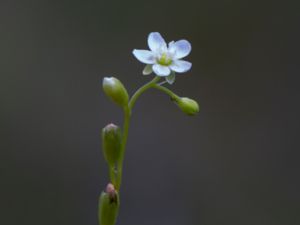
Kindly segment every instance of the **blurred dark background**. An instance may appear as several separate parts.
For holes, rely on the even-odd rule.
[[[169,41],[185,38],[191,41],[193,49],[188,59],[194,63],[190,73],[177,77],[177,82],[171,88],[178,94],[196,99],[201,105],[201,113],[195,117],[187,117],[163,94],[154,89],[145,93],[137,103],[133,115],[126,157],[122,197],[122,206],[118,225],[300,225],[299,138],[299,24],[300,18],[298,1],[216,0],[156,1],[126,0],[59,1],[33,0],[1,0],[0,7],[0,128],[1,139],[0,146],[0,225],[97,225],[97,197],[104,188],[108,180],[106,165],[101,150],[100,129],[110,122],[122,124],[122,112],[105,97],[101,89],[101,81],[104,76],[117,76],[126,86],[131,93],[151,78],[140,75],[143,67],[131,54],[134,48],[147,48],[146,39],[149,32],[158,31]]]

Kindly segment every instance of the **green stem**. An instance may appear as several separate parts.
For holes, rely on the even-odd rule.
[[[137,90],[131,98],[129,102],[128,106],[124,107],[124,120],[123,131],[121,149],[121,156],[117,166],[117,173],[116,186],[116,190],[120,190],[122,179],[123,163],[124,159],[125,151],[128,135],[131,113],[133,107],[136,101],[142,93],[149,89],[150,88],[155,86],[157,81],[159,81],[160,77],[155,77],[155,78]]]
[[[121,148],[121,155],[119,160],[117,163],[116,168],[114,167],[110,167],[109,170],[111,181],[114,184],[117,191],[120,192],[120,190],[122,179],[123,164],[124,160],[125,152],[128,136],[129,127],[130,123],[131,115],[132,110],[137,100],[141,95],[143,93],[147,90],[151,88],[155,88],[165,93],[170,96],[172,100],[177,101],[180,97],[167,88],[162,86],[156,83],[160,80],[160,77],[156,77],[141,87],[134,93],[129,102],[123,109],[124,111],[124,120],[122,137]]]
[[[110,179],[113,185],[116,185],[116,176],[115,167],[113,166],[109,166],[109,171]]]
[[[160,79],[160,77],[156,76],[156,77],[146,84],[142,86],[142,87],[137,90],[131,98],[129,103],[129,107],[131,111],[136,101],[140,95],[148,89],[155,86],[156,84]]]
[[[118,162],[117,167],[117,175],[116,186],[116,190],[120,190],[121,183],[122,177],[123,164],[125,152],[126,142],[127,144],[128,132],[129,128],[131,111],[130,110],[128,106],[124,108],[124,121],[122,137],[121,152],[121,156]]]
[[[170,96],[172,100],[176,100],[175,101],[179,99],[180,97],[173,92],[169,89],[163,86],[161,86],[157,84],[156,84],[152,87],[154,88],[164,92],[165,93]]]

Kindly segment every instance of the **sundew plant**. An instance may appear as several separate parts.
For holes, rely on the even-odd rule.
[[[134,49],[132,53],[136,59],[145,64],[143,75],[148,75],[153,74],[154,78],[140,88],[130,97],[126,89],[119,79],[112,77],[105,77],[103,80],[103,90],[108,97],[124,111],[124,122],[122,129],[118,126],[113,124],[109,124],[102,129],[102,143],[103,153],[109,169],[109,176],[110,180],[107,185],[106,189],[101,193],[99,201],[99,225],[115,225],[120,207],[120,191],[122,179],[123,163],[128,135],[131,113],[137,99],[147,90],[153,88],[163,92],[170,97],[173,102],[186,114],[191,116],[196,115],[199,111],[199,106],[197,102],[187,97],[180,97],[164,85],[173,84],[177,75],[189,71],[193,64],[182,59],[191,53],[191,44],[186,40],[172,41],[167,44],[159,32],[151,32],[148,37],[148,45],[150,50],[146,50]]]

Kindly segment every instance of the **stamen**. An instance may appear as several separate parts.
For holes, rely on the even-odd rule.
[[[172,59],[169,57],[168,56],[166,53],[161,54],[163,55],[156,61],[161,65],[168,66],[172,63]]]

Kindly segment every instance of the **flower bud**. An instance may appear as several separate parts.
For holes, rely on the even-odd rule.
[[[115,189],[113,184],[109,183],[106,188],[106,193],[108,194],[109,198],[111,201],[116,201],[117,203],[118,199],[118,195],[116,190]]]
[[[111,98],[114,102],[122,107],[126,106],[128,103],[129,97],[127,92],[123,84],[117,78],[111,77],[105,77],[103,80],[103,89],[106,95]]]
[[[117,126],[111,123],[102,129],[102,145],[104,156],[106,160],[110,166],[114,166],[117,161],[119,160],[121,147],[121,141],[122,137],[121,133],[121,129]]]
[[[182,97],[178,99],[177,98],[176,102],[179,107],[182,111],[188,115],[196,115],[199,111],[199,106],[197,102],[189,98],[185,97]]]
[[[99,201],[99,224],[102,225],[115,225],[118,213],[119,207],[119,199],[118,194],[113,185],[109,183],[106,188],[106,191],[101,193],[101,195]]]

